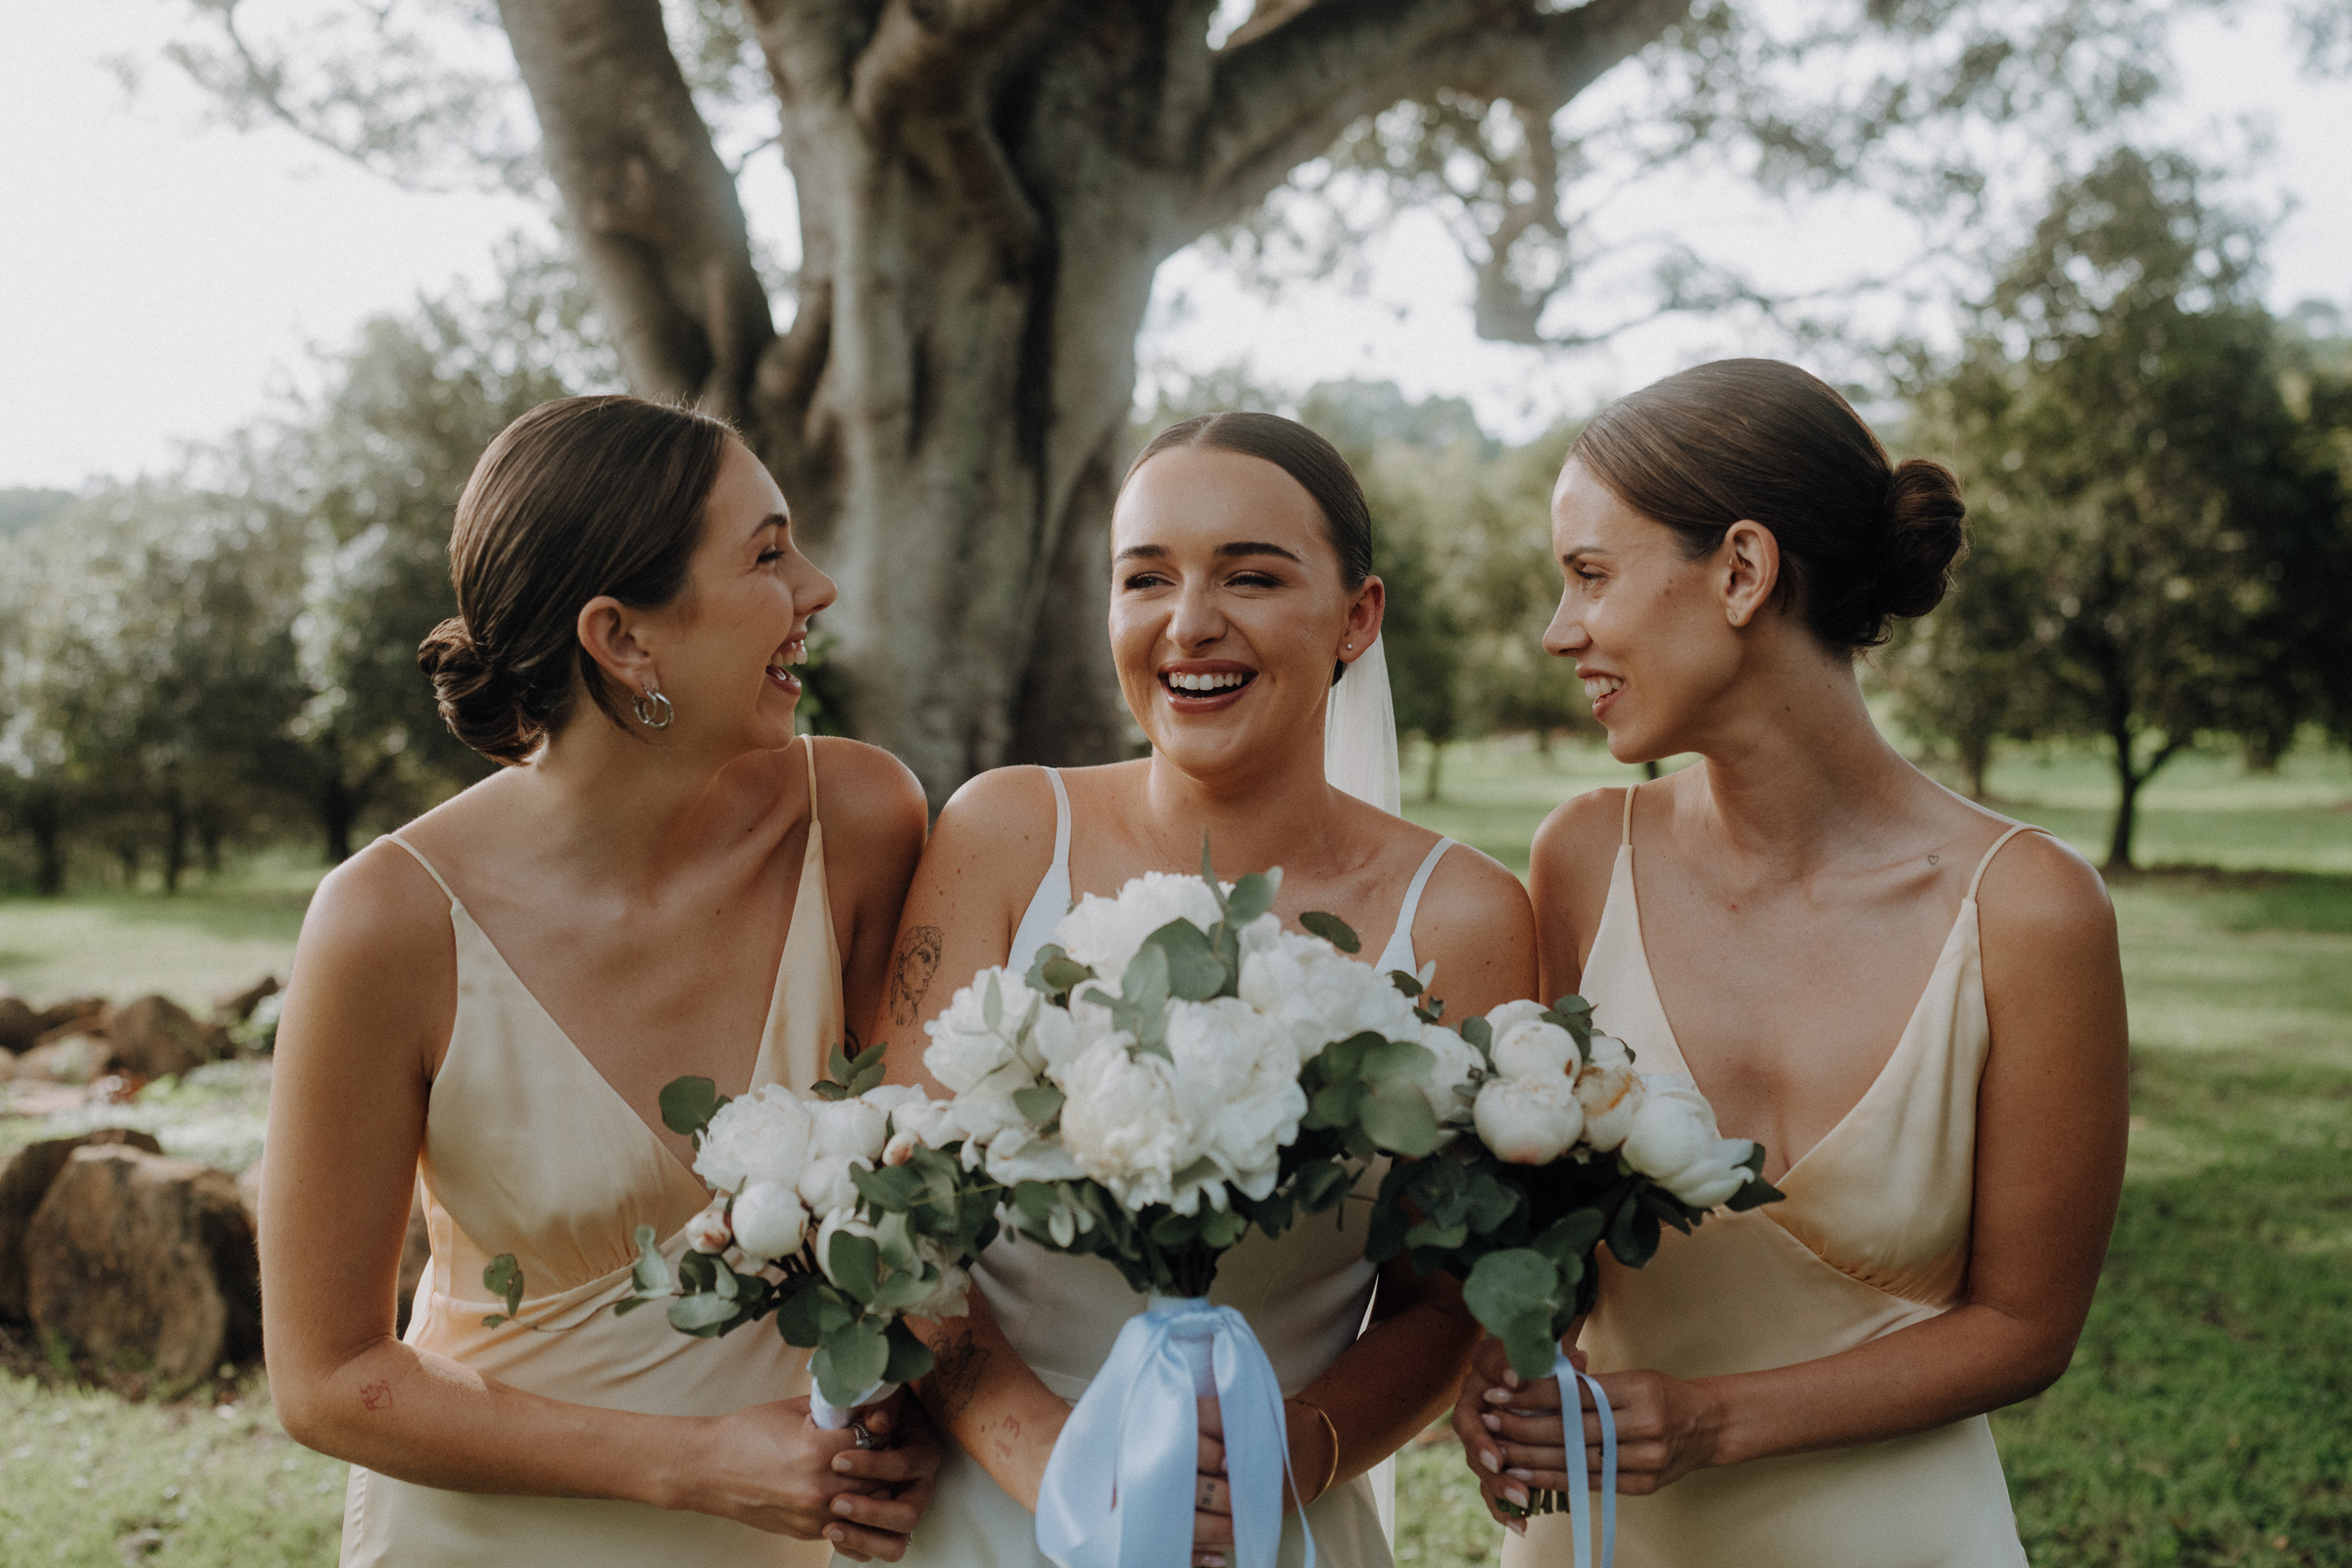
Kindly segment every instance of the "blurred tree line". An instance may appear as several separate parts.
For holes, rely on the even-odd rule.
[[[2261,224],[2207,198],[2205,172],[2185,157],[2122,150],[2062,187],[2027,242],[1993,269],[1957,350],[1891,355],[1909,418],[1890,445],[1952,462],[1971,501],[1973,541],[1946,606],[1875,660],[1910,734],[1959,768],[1979,796],[1997,747],[2088,741],[2113,757],[2120,804],[2109,863],[2129,865],[2138,791],[2185,747],[2224,744],[2268,766],[2304,733],[2352,736],[2352,350],[2341,316],[2318,306],[2278,318],[2259,300]],[[440,725],[413,649],[452,608],[445,550],[456,499],[480,449],[510,418],[550,396],[618,387],[621,373],[567,263],[516,242],[486,296],[463,288],[370,323],[276,413],[163,474],[85,491],[0,491],[0,880],[60,892],[76,863],[171,887],[235,846],[307,839],[330,858],[486,771]],[[1461,399],[1409,400],[1390,381],[1332,381],[1292,393],[1228,369],[1166,392],[1131,437],[1211,408],[1289,412],[1334,439],[1364,479],[1390,606],[1385,637],[1401,730],[1426,742],[1407,793],[1435,799],[1450,743],[1494,732],[1532,733],[1541,746],[1587,720],[1574,676],[1540,648],[1559,591],[1546,529],[1549,491],[1575,429],[1566,423],[1516,446],[1493,438]],[[832,689],[819,642],[810,708],[821,728]]]

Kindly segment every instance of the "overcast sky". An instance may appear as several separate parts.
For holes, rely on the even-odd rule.
[[[19,1],[0,24],[0,484],[71,485],[165,466],[180,441],[213,439],[257,412],[304,367],[309,347],[340,345],[359,320],[463,277],[487,278],[494,242],[544,218],[518,197],[406,193],[279,130],[243,133],[208,124],[195,91],[159,67],[132,99],[103,63],[119,53],[149,55],[185,14],[184,0]],[[1381,247],[1362,281],[1295,285],[1277,306],[1248,293],[1214,263],[1187,253],[1163,269],[1142,350],[1146,366],[1185,371],[1247,361],[1261,379],[1289,386],[1348,374],[1395,378],[1409,391],[1466,394],[1491,426],[1513,436],[1710,354],[1758,346],[1723,325],[1678,325],[1636,335],[1604,351],[1563,357],[1477,342],[1469,329],[1467,269],[1434,221],[1410,222]],[[2246,115],[2267,123],[2275,144],[2247,194],[2295,203],[2270,251],[2274,305],[2319,297],[2352,309],[2352,184],[2343,172],[2352,142],[2352,82],[2310,83],[2273,27],[2200,22],[2184,37],[2185,92],[2167,128],[2190,147],[2222,147]],[[1825,260],[1822,213],[1792,214],[1726,192],[1710,206],[1716,227],[1782,276],[1801,278]],[[789,180],[771,172],[746,189],[754,220],[787,247]]]

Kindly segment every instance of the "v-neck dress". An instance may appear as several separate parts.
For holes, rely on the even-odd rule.
[[[763,1324],[711,1341],[677,1334],[658,1310],[616,1317],[610,1308],[627,1294],[636,1226],[651,1225],[673,1262],[685,1250],[684,1224],[709,1201],[705,1186],[590,1062],[523,985],[424,855],[395,834],[449,897],[457,958],[457,1007],[448,1050],[432,1084],[418,1173],[432,1250],[405,1341],[523,1391],[585,1405],[655,1414],[707,1417],[807,1393],[807,1357]],[[632,1568],[676,1561],[816,1568],[832,1555],[828,1543],[792,1540],[708,1515],[620,1501],[463,1493],[416,1485],[354,1466],[348,1488],[340,1563],[455,1568]],[[841,957],[829,911],[812,743],[809,751],[810,819],[803,868],[751,1082],[806,1086],[816,1080],[826,1048],[845,1039]],[[506,1309],[480,1282],[492,1257],[514,1253],[527,1288],[517,1322],[488,1329],[482,1319]]]
[[[1978,1088],[1991,1041],[1983,983],[1976,891],[1992,857],[2024,827],[2009,828],[1979,862],[1928,983],[1885,1067],[1852,1109],[1778,1181],[1787,1200],[1740,1214],[1717,1212],[1690,1236],[1669,1232],[1647,1267],[1628,1270],[1603,1254],[1599,1300],[1580,1340],[1595,1373],[1649,1368],[1687,1379],[1771,1369],[1837,1354],[1936,1316],[1959,1302],[1971,1246]],[[2010,1499],[1987,1421],[1983,1415],[1897,1439],[1694,1472],[1651,1495],[1620,1497],[1620,1568],[2025,1568]],[[1625,833],[1582,986],[1599,1026],[1630,1044],[1643,1072],[1689,1074],[1660,1001],[1642,940],[1634,883],[1630,790]],[[1565,1514],[1532,1519],[1526,1537],[1506,1537],[1502,1568],[1544,1568],[1574,1560]]]

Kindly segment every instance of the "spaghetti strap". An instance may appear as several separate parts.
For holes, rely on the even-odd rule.
[[[1428,881],[1439,862],[1457,842],[1442,836],[1418,867],[1405,892],[1392,935],[1376,963],[1380,971],[1403,970],[1410,972],[1416,968],[1411,934],[1419,902]]]
[[[818,808],[817,777],[814,760],[814,735],[802,737],[806,757],[808,779],[809,803],[809,819],[812,826],[819,822]]]
[[[453,907],[462,907],[461,903],[442,875],[423,853],[398,833],[383,835],[406,851],[423,868],[449,900]]]
[[[1629,847],[1631,843],[1631,819],[1635,796],[1640,786],[1636,784],[1627,786],[1624,793],[1623,811],[1621,834],[1621,847]]]
[[[1993,842],[1981,859],[1970,882],[1964,902],[1975,903],[1981,882],[1994,857],[2013,838],[2022,833],[2048,831],[2034,824],[2021,823],[2012,826]]]
[[[1044,770],[1054,793],[1056,809],[1056,826],[1054,858],[1049,876],[1057,879],[1066,888],[1068,884],[1068,870],[1071,834],[1071,812],[1064,782],[1057,768],[1048,766]]]

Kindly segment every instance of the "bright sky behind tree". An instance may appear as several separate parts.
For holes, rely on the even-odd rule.
[[[366,315],[403,309],[460,276],[486,282],[493,244],[515,228],[546,229],[546,215],[514,195],[408,193],[277,128],[242,133],[209,122],[203,97],[154,54],[187,15],[178,0],[77,0],[72,5],[18,5],[0,28],[0,485],[58,485],[164,467],[179,442],[212,440],[266,407],[273,391],[306,376],[308,347],[339,347]],[[1463,394],[1490,427],[1514,437],[1693,361],[1728,352],[1775,352],[1776,340],[1729,322],[1676,321],[1635,332],[1604,349],[1567,356],[1477,341],[1470,328],[1468,269],[1432,217],[1414,215],[1377,245],[1355,276],[1291,284],[1277,304],[1248,290],[1215,259],[1187,252],[1162,269],[1141,353],[1147,379],[1246,363],[1259,381],[1290,387],[1348,375],[1395,379],[1410,394]],[[2253,134],[2271,142],[2234,194],[2265,210],[2292,204],[2271,244],[2272,303],[2281,309],[2314,297],[2352,310],[2352,181],[2343,177],[2342,149],[2352,146],[2352,82],[2308,80],[2268,14],[2259,26],[2198,20],[2180,34],[2184,87],[2161,133],[2203,155],[2234,160]],[[1774,205],[1735,182],[1689,180],[1668,187],[1666,217],[1731,243],[1772,280],[1793,288],[1830,281],[1872,244],[1898,245],[1862,202]],[[770,156],[744,182],[753,222],[773,247],[789,253],[790,180]],[[128,93],[105,62],[126,54],[149,62],[137,94]],[[1593,320],[1620,309],[1595,299]]]

